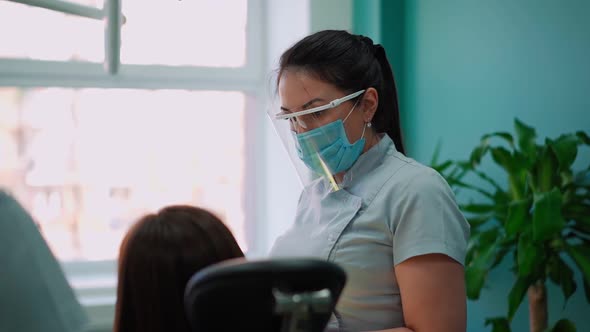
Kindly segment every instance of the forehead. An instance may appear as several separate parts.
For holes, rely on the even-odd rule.
[[[318,79],[317,77],[302,70],[285,70],[279,79],[278,91],[282,103],[284,107],[289,108],[298,107],[305,103],[306,103],[315,98],[319,98],[323,99],[327,102],[339,97],[341,93],[335,86],[331,84]]]

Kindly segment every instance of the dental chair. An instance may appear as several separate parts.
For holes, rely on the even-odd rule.
[[[319,332],[324,331],[346,282],[345,271],[334,263],[313,259],[284,259],[249,261],[242,259],[233,259],[210,266],[194,274],[187,284],[184,297],[186,314],[193,332],[233,331],[298,332]]]

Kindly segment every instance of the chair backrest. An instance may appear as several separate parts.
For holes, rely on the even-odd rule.
[[[346,282],[346,275],[343,269],[333,263],[315,259],[283,259],[248,261],[244,259],[233,259],[210,266],[196,273],[187,284],[185,292],[185,310],[192,330],[201,332],[241,330],[250,331],[323,331],[327,324]]]

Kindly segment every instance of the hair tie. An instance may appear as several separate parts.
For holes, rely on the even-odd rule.
[[[374,50],[374,55],[376,58],[380,58],[384,56],[385,54],[385,50],[381,44],[376,44],[373,46]]]

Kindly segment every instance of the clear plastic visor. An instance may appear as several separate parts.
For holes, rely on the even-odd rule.
[[[359,99],[355,99],[363,94],[365,90],[361,90],[334,100],[324,105],[307,109],[302,108],[287,110],[280,106],[280,99],[276,96],[267,110],[267,114],[289,157],[298,174],[303,186],[306,186],[319,177],[323,177],[329,181],[333,190],[339,190],[338,184],[334,180],[334,174],[321,157],[326,155],[326,151],[321,151],[335,138],[332,130],[324,130],[326,125],[339,120],[345,121],[357,105]],[[306,153],[312,152],[315,172],[302,160],[302,149],[296,135],[312,136],[307,139]],[[306,158],[309,163],[310,158]]]

